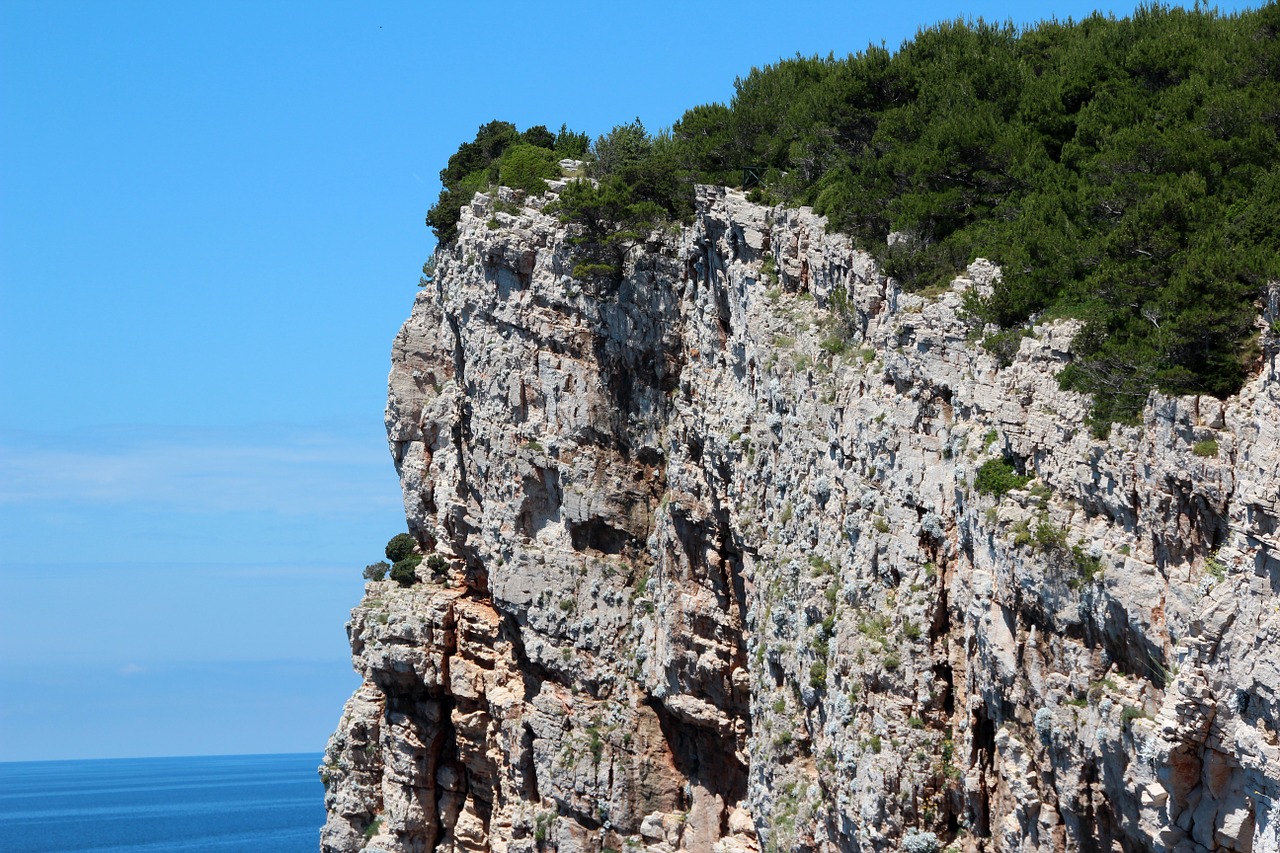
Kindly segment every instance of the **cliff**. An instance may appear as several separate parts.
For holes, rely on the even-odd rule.
[[[1280,376],[1274,332],[1263,330],[1263,363],[1234,399],[1150,397],[1141,423],[1097,440],[1083,424],[1088,400],[1057,385],[1076,326],[1069,320],[1031,327],[1007,367],[974,342],[980,333],[960,310],[965,289],[987,287],[999,270],[980,260],[941,293],[908,295],[810,211],[754,206],[733,190],[700,187],[694,226],[654,235],[631,253],[621,280],[576,281],[565,227],[542,209],[551,198],[475,197],[394,344],[386,421],[411,533],[444,570],[419,569],[421,584],[370,583],[347,628],[363,685],[349,701],[325,756],[325,851],[498,851],[1047,850],[1280,853]],[[1280,298],[1274,293],[1263,320],[1276,320]]]

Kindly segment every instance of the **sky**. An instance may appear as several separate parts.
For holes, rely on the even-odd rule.
[[[964,16],[1023,24],[1042,17],[1082,17],[1096,8],[1127,15],[1136,4],[1026,3],[1003,0],[905,0],[895,3],[531,3],[7,0],[0,4],[0,761],[320,751],[356,685],[343,625],[364,589],[360,571],[405,524],[382,424],[391,340],[408,313],[433,239],[423,222],[448,156],[491,118],[597,134],[638,117],[652,130],[669,126],[693,105],[732,98],[734,78],[785,56],[854,52],[874,43],[894,49],[923,25]]]

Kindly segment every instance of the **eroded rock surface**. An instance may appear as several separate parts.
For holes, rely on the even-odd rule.
[[[980,260],[941,294],[907,295],[810,211],[754,206],[734,191],[701,187],[695,225],[637,246],[620,281],[575,282],[565,227],[542,210],[550,194],[508,213],[478,195],[395,342],[386,422],[412,534],[448,567],[410,588],[372,582],[349,626],[355,664],[364,677],[326,751],[324,851],[690,851],[958,849],[1280,853],[1280,384],[1274,335],[1264,331],[1261,372],[1233,399],[1151,397],[1142,423],[1097,440],[1083,424],[1087,400],[1057,386],[1076,326],[1067,322],[1030,328],[1011,364],[1001,368],[961,309],[966,289],[987,287],[999,270]],[[998,497],[974,489],[978,468],[1001,457],[1033,480]]]

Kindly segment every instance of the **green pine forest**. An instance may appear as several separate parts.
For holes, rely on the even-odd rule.
[[[637,119],[592,141],[584,134],[491,121],[453,155],[440,175],[444,188],[426,219],[442,244],[454,240],[461,207],[496,183],[539,192],[562,158],[585,159],[591,181],[571,182],[556,205],[563,220],[577,223],[582,276],[615,273],[637,236],[664,222],[691,218],[695,183],[741,185],[745,166],[763,177],[750,194],[762,203],[812,206],[878,260],[907,290],[922,290],[949,280],[976,257],[991,258],[1004,269],[993,295],[966,305],[976,319],[1003,329],[984,342],[999,354],[1034,320],[1070,316],[1085,322],[1060,381],[1092,396],[1094,429],[1136,420],[1150,389],[1225,396],[1237,391],[1260,355],[1259,302],[1268,282],[1280,280],[1280,4],[1232,15],[1151,5],[1124,19],[1096,15],[1080,21],[1046,21],[1025,29],[979,21],[955,21],[920,30],[895,52],[874,45],[843,58],[796,56],[739,77],[731,102],[693,106],[669,129],[651,135]]]

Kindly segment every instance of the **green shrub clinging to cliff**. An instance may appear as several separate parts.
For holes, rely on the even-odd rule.
[[[414,554],[397,561],[390,571],[390,577],[403,587],[411,586],[418,581],[416,570],[422,561],[422,556]]]
[[[558,134],[553,134],[544,126],[536,126],[519,133],[514,124],[495,120],[481,126],[472,142],[463,143],[439,175],[443,188],[437,201],[428,212],[426,220],[440,242],[446,243],[455,239],[462,208],[479,192],[501,183],[528,192],[542,192],[545,188],[544,180],[560,176],[558,162],[564,158],[579,159],[587,154],[587,137],[562,127]]]
[[[393,563],[398,562],[412,555],[416,547],[416,541],[407,533],[400,533],[392,537],[388,542],[385,548],[385,557]]]
[[[991,495],[999,498],[1010,490],[1023,488],[1034,478],[1017,474],[1013,464],[1004,458],[997,458],[989,460],[979,467],[975,479],[975,488],[979,493]]]
[[[417,541],[409,533],[399,533],[390,539],[385,548],[385,555],[393,564],[390,568],[390,578],[404,587],[410,586],[417,582],[416,570],[423,560],[422,555],[416,553]],[[385,569],[386,563],[380,563],[375,565]],[[371,579],[381,580],[381,577]]]

